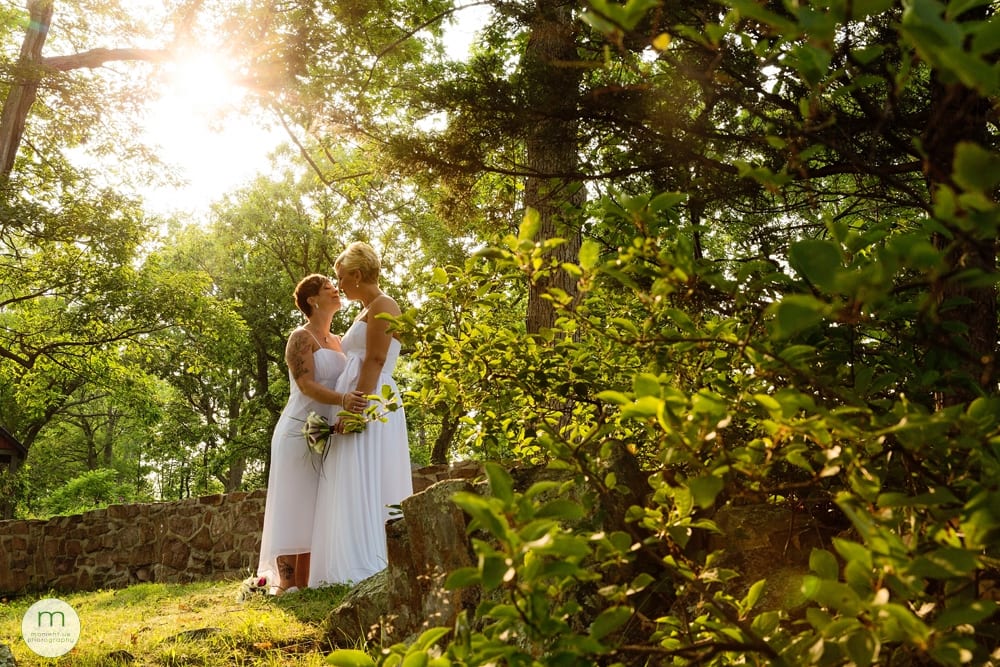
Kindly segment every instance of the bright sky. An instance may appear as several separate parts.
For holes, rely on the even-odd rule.
[[[203,55],[199,60],[176,65],[169,88],[151,110],[147,130],[147,141],[161,147],[160,157],[174,167],[189,184],[178,188],[160,186],[145,193],[151,212],[164,215],[175,213],[196,218],[206,215],[211,203],[241,186],[268,168],[268,154],[287,137],[280,128],[268,130],[239,113],[230,113],[220,122],[220,115],[239,106],[243,91],[229,82],[222,62]],[[475,7],[462,11],[460,25],[449,30],[446,42],[451,58],[465,58],[488,9]]]
[[[280,132],[264,130],[251,119],[232,110],[238,108],[244,92],[229,81],[222,63],[209,57],[203,57],[198,60],[177,64],[171,73],[169,86],[163,97],[153,104],[146,129],[148,142],[158,146],[161,158],[176,169],[188,185],[177,188],[162,186],[144,193],[154,213],[178,212],[199,215],[206,212],[210,203],[246,182],[267,168],[267,154],[284,138]]]

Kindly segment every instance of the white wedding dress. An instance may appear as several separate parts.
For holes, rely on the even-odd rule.
[[[322,469],[317,496],[309,582],[310,587],[343,583],[356,583],[383,569],[387,562],[385,523],[392,511],[388,506],[397,505],[412,493],[412,477],[405,419],[397,386],[391,375],[400,353],[400,343],[393,338],[388,351],[386,361],[373,393],[381,395],[383,386],[388,384],[401,407],[387,414],[387,422],[371,421],[363,432],[333,436]],[[356,320],[342,338],[342,347],[347,357],[347,364],[336,389],[346,393],[355,387],[365,353],[367,323]]]
[[[290,395],[272,435],[270,467],[257,576],[267,576],[276,586],[278,579],[277,556],[307,553],[311,547],[317,489],[322,462],[320,457],[310,451],[302,434],[304,422],[310,411],[325,416],[332,422],[336,413],[335,406],[317,402],[302,393],[289,371]],[[341,352],[321,347],[313,353],[315,380],[330,388],[334,388],[346,365],[346,356]]]

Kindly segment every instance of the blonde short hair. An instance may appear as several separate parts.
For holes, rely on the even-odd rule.
[[[337,258],[334,263],[335,270],[342,268],[347,272],[359,271],[364,282],[374,282],[378,280],[381,264],[378,256],[372,247],[364,242],[357,241],[351,243]]]

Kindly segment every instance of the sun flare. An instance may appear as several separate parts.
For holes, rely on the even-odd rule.
[[[196,54],[167,66],[164,89],[160,103],[164,111],[172,115],[177,114],[206,117],[220,117],[240,106],[247,91],[236,83],[236,77],[223,60],[210,54]]]
[[[259,126],[243,109],[247,90],[238,83],[237,77],[224,58],[203,52],[166,65],[159,97],[151,103],[146,125],[147,136],[165,162],[175,168],[189,184],[183,188],[171,188],[157,194],[154,203],[158,209],[191,209],[215,200],[253,176],[265,166],[267,152],[277,144],[274,133]]]

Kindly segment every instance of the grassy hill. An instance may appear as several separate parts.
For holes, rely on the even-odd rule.
[[[320,665],[330,648],[321,644],[320,625],[327,614],[347,592],[346,588],[307,590],[275,598],[258,594],[238,603],[239,581],[186,584],[140,584],[126,589],[64,594],[53,593],[0,600],[0,643],[11,647],[19,667],[65,665],[77,667],[112,667],[116,665],[228,667],[235,665]],[[22,639],[21,622],[28,608],[42,598],[57,598],[71,605],[80,618],[80,639],[70,652],[58,658],[44,658],[34,653]]]

